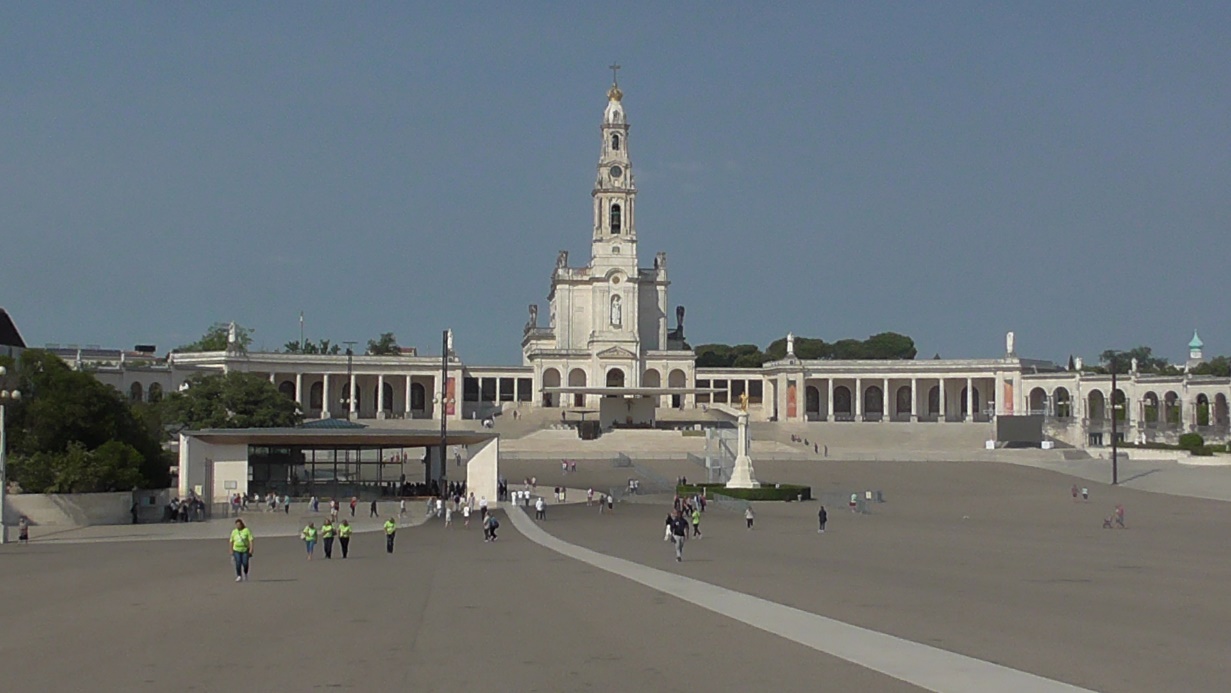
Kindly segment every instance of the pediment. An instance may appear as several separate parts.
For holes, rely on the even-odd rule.
[[[626,349],[617,346],[606,349],[597,353],[597,357],[605,359],[635,359],[636,355]]]

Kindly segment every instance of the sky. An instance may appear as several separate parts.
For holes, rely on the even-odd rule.
[[[426,354],[439,353],[441,329],[452,328],[461,358],[472,364],[517,364],[528,303],[544,306],[557,251],[569,249],[574,266],[589,258],[591,198],[611,62],[618,62],[637,184],[639,253],[643,267],[667,251],[672,305],[686,305],[688,341],[766,344],[788,332],[832,341],[894,330],[914,337],[921,357],[992,358],[1004,354],[1004,332],[1015,330],[1018,354],[1057,361],[1145,344],[1175,363],[1196,328],[1211,354],[1231,354],[1227,242],[1231,237],[1231,3],[1137,2],[551,3],[419,3],[4,3],[0,13],[0,297],[29,344],[157,345],[160,353],[195,340],[213,323],[234,321],[254,330],[255,347],[273,349],[298,338],[301,310],[308,338],[363,342],[385,331]]]

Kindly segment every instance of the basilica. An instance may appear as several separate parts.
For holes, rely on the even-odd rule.
[[[1134,368],[1112,388],[1110,377],[1020,357],[1010,333],[1003,352],[984,359],[888,360],[806,360],[795,357],[789,337],[786,357],[757,368],[699,368],[684,335],[684,308],[670,306],[667,254],[658,252],[643,266],[641,260],[629,118],[620,88],[614,82],[606,94],[592,202],[590,257],[574,264],[563,250],[557,256],[546,298],[546,320],[533,303],[521,338],[522,364],[514,366],[486,366],[465,362],[462,348],[448,339],[440,356],[314,355],[248,352],[233,341],[225,351],[155,356],[149,353],[61,348],[59,355],[137,400],[155,400],[201,373],[240,371],[260,374],[298,403],[307,418],[385,420],[483,420],[511,413],[559,412],[559,426],[591,421],[600,427],[690,425],[713,405],[742,406],[754,421],[807,422],[986,424],[1006,415],[1042,415],[1048,436],[1079,447],[1109,444],[1114,416],[1117,439],[1171,442],[1182,432],[1199,431],[1211,440],[1226,440],[1231,379],[1192,375],[1147,375]],[[1202,361],[1202,344],[1194,334],[1188,365]]]

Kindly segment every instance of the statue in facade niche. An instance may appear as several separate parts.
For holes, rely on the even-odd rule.
[[[622,326],[622,309],[620,296],[616,295],[611,298],[610,322],[612,326],[618,328]]]
[[[537,304],[529,304],[529,318],[527,326],[528,328],[532,329],[537,327],[538,312],[538,308]]]

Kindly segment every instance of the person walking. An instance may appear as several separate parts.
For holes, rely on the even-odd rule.
[[[393,554],[394,550],[395,535],[397,530],[397,526],[396,523],[392,517],[388,518],[384,524],[384,529],[386,536],[386,548],[388,554]]]
[[[18,525],[19,531],[19,535],[18,540],[20,544],[29,544],[29,519],[24,515],[20,517]]]
[[[463,504],[462,508],[463,520],[463,526],[468,528],[471,514],[471,509],[469,504]]]
[[[235,527],[230,534],[229,545],[236,574],[236,583],[248,579],[250,560],[253,554],[253,536],[251,532],[245,525],[242,519],[235,519]]]
[[[404,517],[407,512],[407,508],[406,501],[404,498],[399,501],[399,516]]]
[[[305,544],[308,561],[312,560],[318,535],[318,531],[315,527],[313,522],[310,522],[301,532],[301,537]]]
[[[497,530],[499,527],[499,523],[493,514],[489,513],[485,521],[485,541],[495,542],[497,539]]]
[[[683,550],[688,531],[688,523],[683,516],[682,512],[676,511],[675,515],[670,520],[670,524],[671,538],[674,545],[677,562],[681,562],[682,558]]]
[[[313,514],[319,512],[319,499],[315,496],[310,497],[310,503]]]
[[[326,518],[320,531],[323,542],[324,552],[326,559],[331,559],[335,532],[335,528],[330,519]]]
[[[754,520],[754,514],[750,505],[745,512],[745,518],[748,531],[753,528]]]
[[[665,524],[664,541],[667,542],[672,540],[673,513],[669,511],[666,517]]]
[[[378,517],[377,506],[377,502],[375,499],[370,502],[370,512],[369,516],[370,518],[374,517]]]
[[[822,505],[819,510],[818,515],[818,520],[819,524],[818,533],[824,533],[826,525],[827,519],[827,512],[824,506]]]
[[[351,517],[355,517],[356,513],[357,501],[357,497],[353,496],[352,497],[349,505],[350,509],[350,513]]]
[[[694,507],[691,518],[692,522],[693,532],[692,537],[701,538],[702,534],[700,529],[701,513],[699,509]]]
[[[289,495],[284,494],[282,501],[283,501],[283,508],[285,514],[289,515],[289,513],[291,502]]]
[[[545,504],[543,498],[539,497],[536,501],[535,506],[535,516],[536,520],[545,520]]]
[[[450,505],[445,507],[444,514],[445,520],[444,524],[445,528],[451,527],[453,511],[452,505]]]
[[[1087,487],[1083,487],[1081,490],[1082,501],[1088,501],[1089,497],[1089,491]]]
[[[343,560],[347,558],[352,529],[347,520],[342,520],[337,532]]]

